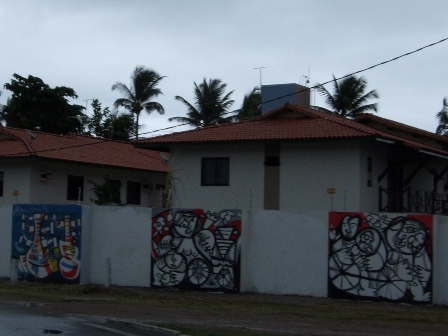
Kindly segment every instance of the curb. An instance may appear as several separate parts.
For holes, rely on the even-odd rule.
[[[129,327],[136,329],[145,330],[160,333],[158,334],[169,336],[189,336],[184,334],[183,335],[180,331],[159,327],[147,324],[135,322],[134,321],[118,319],[114,318],[107,318],[106,320],[111,323],[124,326]]]
[[[190,336],[185,334],[184,334],[179,331],[160,327],[135,321],[135,320],[106,317],[104,316],[87,315],[83,315],[75,314],[76,315],[69,314],[69,316],[86,320],[99,323],[104,323],[109,322],[113,324],[124,326],[135,329],[148,331],[155,332],[161,335],[168,336]]]

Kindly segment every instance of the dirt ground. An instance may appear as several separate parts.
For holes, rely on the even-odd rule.
[[[0,290],[0,301],[17,303],[26,305],[33,309],[58,314],[84,316],[99,316],[126,319],[149,323],[171,323],[201,326],[228,327],[231,336],[233,328],[272,335],[388,335],[392,336],[411,335],[448,335],[448,307],[415,306],[357,301],[334,300],[322,298],[252,294],[227,294],[196,292],[156,291],[138,289],[118,290],[118,294],[112,291],[104,291],[97,293],[91,290],[66,293],[62,291],[59,295],[69,295],[65,297],[51,297],[44,292],[29,292],[25,289],[8,290],[3,286]],[[56,287],[50,290],[54,293],[60,290]]]

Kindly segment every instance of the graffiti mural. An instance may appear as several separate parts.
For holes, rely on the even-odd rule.
[[[205,211],[201,209],[154,209],[155,214],[152,219],[152,255],[151,288],[189,288],[205,290],[239,291],[240,281],[240,251],[241,215],[239,210],[225,210],[217,212]]]
[[[80,279],[81,249],[81,206],[75,205],[28,205],[14,205],[13,210],[12,253],[12,258],[18,259],[18,273],[19,279],[30,281],[55,282],[59,283],[78,284]]]
[[[432,215],[419,215],[411,214],[404,216],[388,214],[342,213],[332,212],[329,216],[329,252],[328,279],[329,297],[336,298],[363,299],[394,302],[402,302],[416,304],[427,304],[432,302],[432,247],[433,219]]]

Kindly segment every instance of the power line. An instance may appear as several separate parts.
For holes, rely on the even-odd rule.
[[[288,94],[266,101],[260,103],[260,105],[294,95],[298,93],[310,90],[327,84],[374,68],[397,60],[406,56],[413,54],[422,50],[439,44],[448,40],[448,38],[445,38],[437,42],[432,43],[420,48],[393,58],[387,61],[382,62],[366,68],[361,70],[356,71],[344,76],[330,80],[321,84],[316,85],[312,87],[306,88],[294,93]],[[53,151],[94,145],[99,144],[104,142],[113,141],[112,139],[103,139],[96,142],[85,144],[75,145],[43,150],[34,151],[34,153],[50,152]],[[148,134],[170,129],[182,126],[191,125],[188,123],[184,123],[152,131],[140,133],[140,135],[144,134]],[[21,153],[17,153],[8,155],[9,156],[29,154],[29,152],[25,152]],[[235,109],[237,110],[230,111],[223,114],[224,115],[237,112],[240,109]],[[158,160],[156,157],[152,159]]]
[[[448,40],[448,37],[441,40],[427,45],[410,52],[401,55],[393,58],[389,60],[378,63],[361,70],[356,71],[341,77],[333,79],[317,85],[300,90],[300,91],[289,94],[284,95],[267,101],[261,102],[260,105],[265,104],[271,102],[303,92],[328,84],[335,81],[340,80],[345,78],[374,68],[397,60],[404,57],[418,52],[446,41]],[[188,123],[181,124],[152,131],[140,133],[140,135],[153,133],[170,129],[182,126],[191,125]],[[237,110],[230,111],[222,114],[225,115],[232,113],[235,113],[239,111],[239,109],[235,109]]]
[[[70,149],[89,146],[95,145],[107,142],[114,142],[114,140],[110,139],[106,139],[102,138],[101,140],[95,142],[76,145],[67,146],[55,148],[40,150],[33,150],[31,154],[30,151],[11,154],[5,155],[0,155],[0,157],[12,157],[16,156],[29,154],[34,155],[34,154],[48,152],[60,150]],[[149,156],[140,152],[136,152],[139,154],[150,157],[151,158],[158,161],[164,162],[163,159],[159,159],[154,157]],[[129,143],[133,150],[135,148]]]

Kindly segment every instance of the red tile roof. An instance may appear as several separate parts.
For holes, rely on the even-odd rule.
[[[139,140],[133,143],[138,147],[153,148],[165,148],[173,144],[184,143],[198,143],[248,141],[271,141],[280,140],[285,141],[311,139],[372,138],[378,138],[397,142],[417,150],[425,150],[448,156],[448,151],[443,150],[440,146],[432,146],[425,142],[420,142],[416,139],[410,139],[365,125],[361,116],[357,121],[293,104],[286,104],[260,117],[247,121],[212,126],[181,132],[158,136]],[[445,141],[448,145],[448,138],[439,136],[419,129],[421,135],[430,138],[434,136],[440,141]],[[386,119],[377,117],[376,121],[389,121]],[[407,132],[411,129],[415,132],[416,129],[408,126]],[[390,121],[392,123],[407,126],[405,125]]]
[[[154,151],[136,148],[130,143],[74,134],[69,134],[64,136],[35,131],[29,132],[23,129],[4,127],[0,127],[0,158],[40,158],[90,164],[163,172],[167,172],[168,166],[158,152]]]
[[[142,144],[161,143],[201,142],[228,141],[284,140],[312,139],[317,138],[335,138],[358,137],[372,136],[375,131],[370,128],[347,119],[287,103],[286,108],[291,111],[301,113],[302,118],[275,118],[281,112],[285,112],[284,107],[275,110],[261,117],[247,121],[211,126],[202,128],[144,139],[139,140],[135,142],[138,146]]]
[[[370,127],[374,127],[374,123],[380,124],[392,129],[396,129],[412,134],[416,134],[424,137],[431,138],[437,141],[448,142],[448,137],[444,136],[434,133],[430,132],[414,127],[401,123],[391,120],[380,117],[376,115],[370,114],[364,114],[353,120],[360,123],[361,123]]]

